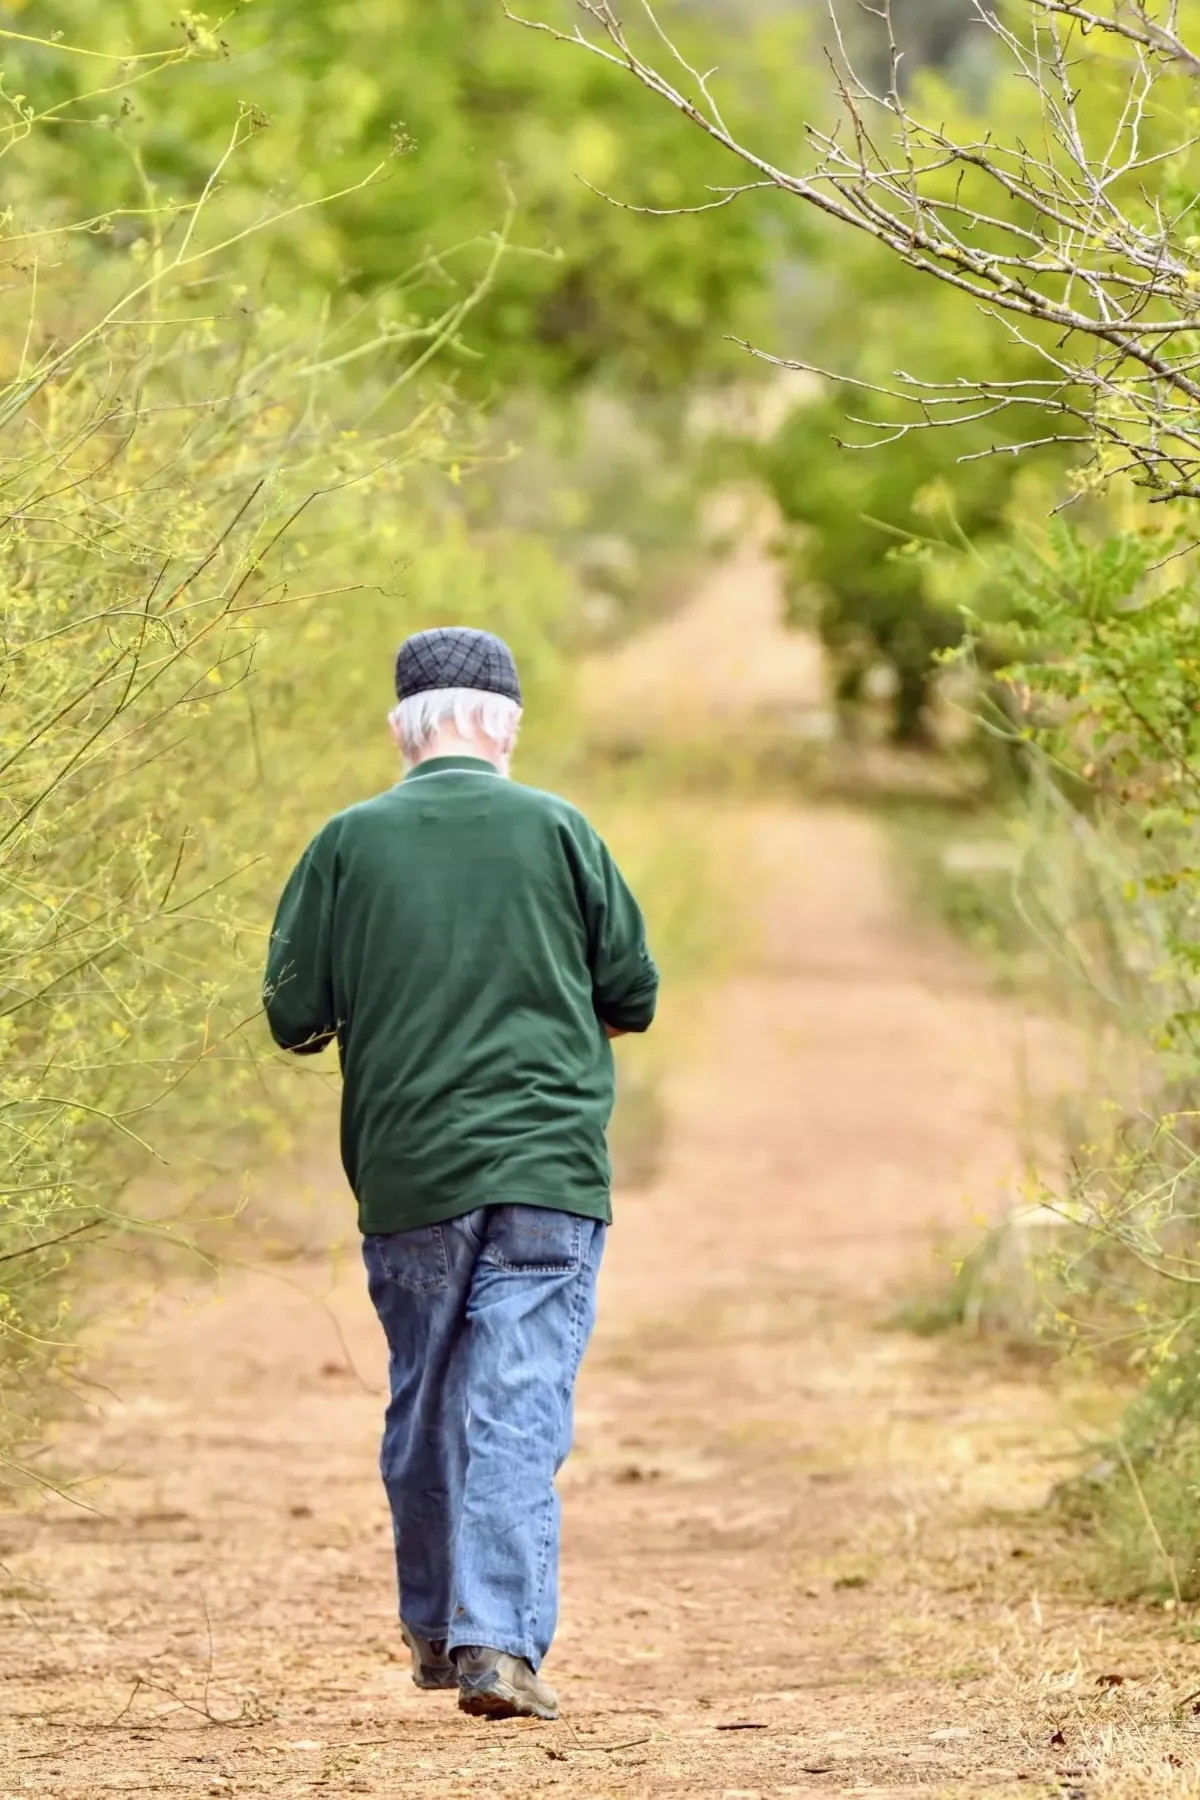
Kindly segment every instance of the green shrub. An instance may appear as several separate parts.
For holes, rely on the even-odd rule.
[[[380,450],[347,442],[315,412],[311,385],[296,379],[305,346],[255,345],[248,331],[221,335],[164,321],[153,348],[140,332],[108,329],[66,356],[31,345],[31,357],[58,362],[55,380],[8,384],[3,451],[10,514],[0,544],[0,631],[3,639],[2,810],[0,817],[0,1183],[3,1194],[1,1269],[13,1276],[0,1313],[0,1343],[25,1371],[51,1353],[63,1315],[59,1283],[65,1244],[115,1222],[121,1185],[140,1167],[171,1162],[150,1116],[194,1073],[211,1063],[229,1076],[247,1060],[246,993],[235,977],[245,930],[234,894],[225,887],[252,841],[230,806],[220,754],[227,719],[250,717],[248,688],[268,611],[306,606],[297,578],[329,552],[322,540],[360,481],[377,494],[385,478],[368,470]],[[310,519],[320,548],[315,558],[295,527]],[[321,500],[342,487],[340,503],[321,517]]]
[[[1085,1470],[1056,1491],[1055,1508],[1060,1517],[1086,1533],[1084,1556],[1103,1597],[1123,1601],[1147,1597],[1179,1603],[1200,1601],[1200,1538],[1195,1527],[1200,1503],[1200,1346],[1192,1336],[1183,1350],[1170,1353],[1128,1405],[1117,1435],[1091,1452]]]
[[[1200,1200],[1200,1134],[1196,1115],[1197,903],[1197,593],[1189,524],[1175,525],[1125,499],[1123,529],[1114,529],[1114,511],[1096,506],[1075,525],[1039,529],[1033,519],[992,566],[1011,594],[1006,642],[1022,656],[1008,671],[1025,720],[1019,743],[1029,773],[1011,841],[1016,854],[1003,884],[984,869],[971,905],[929,878],[929,854],[917,860],[949,919],[1002,964],[1027,996],[1074,1021],[1080,1054],[1081,1090],[1060,1117],[1062,1178],[1045,1184],[1044,1199],[1064,1223],[1041,1243],[1027,1272],[996,1260],[991,1236],[922,1315],[956,1324],[984,1290],[982,1317],[1003,1323],[1024,1290],[1041,1339],[1070,1350],[1132,1397],[1116,1432],[1088,1445],[1083,1473],[1062,1488],[1058,1506],[1090,1535],[1086,1555],[1094,1582],[1105,1594],[1193,1599],[1200,1591],[1194,1544],[1200,1461],[1200,1272],[1194,1229]]]

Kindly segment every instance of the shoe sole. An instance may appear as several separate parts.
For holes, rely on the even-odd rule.
[[[470,1716],[500,1720],[526,1717],[554,1723],[558,1718],[557,1708],[543,1707],[502,1683],[488,1689],[460,1689],[459,1709]]]
[[[452,1672],[442,1678],[426,1678],[413,1673],[413,1682],[417,1689],[423,1692],[443,1692],[456,1691],[459,1685],[457,1675]]]

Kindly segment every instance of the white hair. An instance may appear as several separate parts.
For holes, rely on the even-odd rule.
[[[443,728],[450,725],[460,738],[469,741],[485,740],[488,749],[498,754],[506,766],[515,746],[522,715],[522,706],[507,696],[473,689],[445,688],[421,692],[401,700],[392,713],[405,763],[414,764],[429,752]]]

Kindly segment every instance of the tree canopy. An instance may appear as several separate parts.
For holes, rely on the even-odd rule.
[[[340,199],[295,225],[274,248],[265,291],[349,289],[373,298],[373,317],[399,333],[466,307],[458,354],[464,376],[485,393],[527,384],[556,389],[594,377],[666,393],[737,362],[727,337],[763,324],[778,254],[805,233],[772,225],[754,203],[725,209],[717,232],[709,215],[644,216],[717,200],[726,160],[714,144],[678,144],[672,119],[610,67],[556,55],[552,44],[518,29],[492,0],[254,0],[219,20],[183,12],[174,28],[215,51],[201,79],[182,69],[116,98],[106,145],[71,128],[73,98],[103,88],[124,55],[173,40],[157,0],[115,0],[67,21],[57,0],[23,0],[17,11],[26,37],[62,35],[93,55],[55,59],[52,73],[64,109],[39,162],[48,191],[73,194],[95,217],[130,208],[119,229],[134,233],[148,187],[166,196],[190,194],[222,160],[240,108],[243,142],[221,169],[221,182],[245,189],[244,210],[345,189]],[[759,120],[782,145],[804,61],[802,20],[782,16],[740,32],[726,67],[728,103],[738,121]],[[10,80],[50,55],[35,43],[7,44]],[[687,33],[687,8],[668,0],[663,17]]]

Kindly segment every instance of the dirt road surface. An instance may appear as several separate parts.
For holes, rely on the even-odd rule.
[[[1000,1206],[1020,1167],[1021,1089],[1052,1078],[1053,1035],[989,994],[955,947],[898,915],[877,826],[849,813],[768,809],[752,820],[742,849],[747,883],[762,896],[762,930],[742,969],[714,996],[672,1083],[670,1153],[655,1188],[621,1202],[604,1279],[602,1324],[582,1382],[577,1451],[567,1470],[564,1621],[549,1669],[565,1700],[560,1724],[487,1725],[411,1688],[395,1627],[388,1529],[374,1466],[385,1359],[353,1255],[165,1294],[113,1347],[94,1418],[62,1447],[76,1463],[101,1471],[87,1502],[3,1521],[0,1795],[246,1795],[611,1796],[954,1795],[1185,1795],[1199,1741],[1168,1714],[1189,1673],[1150,1616],[1112,1615],[1054,1592],[1023,1512],[1046,1492],[1062,1431],[1049,1390],[878,1325],[888,1288],[927,1253],[928,1230]]]

